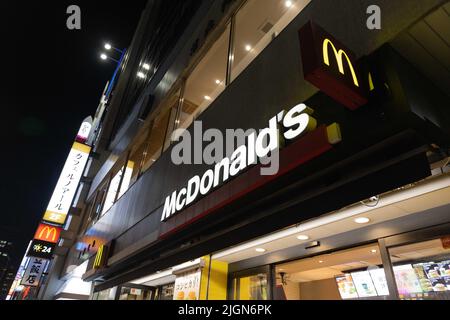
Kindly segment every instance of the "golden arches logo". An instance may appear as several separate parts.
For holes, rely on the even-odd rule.
[[[35,235],[35,239],[41,240],[43,241],[55,243],[59,240],[60,228],[43,224],[41,224],[38,229]]]
[[[99,249],[96,255],[94,263],[94,269],[99,269],[101,268],[103,263],[104,257],[105,246],[103,244]]]
[[[354,84],[358,87],[359,87],[359,83],[352,63],[349,57],[345,51],[341,49],[340,48],[339,52],[333,43],[330,39],[325,39],[323,43],[323,55],[324,63],[328,66],[330,66],[329,51],[329,47],[333,48],[332,49],[338,64],[339,72],[344,75],[345,74],[344,67],[344,57],[345,57],[351,71]]]

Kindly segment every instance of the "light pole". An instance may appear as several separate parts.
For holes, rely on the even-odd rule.
[[[109,85],[105,95],[106,95],[106,99],[108,99],[114,86],[117,79],[117,76],[124,59],[126,51],[126,49],[121,50],[112,46],[111,44],[107,43],[103,46],[107,51],[113,50],[119,53],[120,57],[118,61],[117,59],[111,57],[104,53],[101,53],[100,58],[103,60],[110,60],[114,61],[117,65],[112,78]]]

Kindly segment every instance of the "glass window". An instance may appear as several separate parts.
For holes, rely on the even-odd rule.
[[[403,300],[450,300],[450,248],[446,243],[445,239],[450,239],[450,236],[445,238],[422,242],[393,248],[389,249],[398,291],[399,298]]]
[[[267,290],[268,286],[267,275],[265,274],[260,274],[252,276],[239,278],[237,281],[239,281],[239,289],[238,300],[268,300],[268,295]]]
[[[177,92],[168,99],[168,103],[170,111],[168,122],[167,132],[165,136],[163,152],[167,150],[173,142],[172,138],[172,134],[173,132],[176,128],[179,123],[179,119],[178,118],[179,116],[178,111],[180,103],[180,90],[177,91]]]
[[[130,154],[127,165],[127,169],[131,171],[131,176],[130,181],[128,187],[134,184],[138,179],[141,172],[141,169],[144,158],[144,154],[148,144],[148,140],[149,132],[147,129],[141,136],[139,140],[136,143]]]
[[[228,25],[227,28],[210,49],[193,71],[186,82],[180,115],[178,119],[179,123],[177,128],[187,129],[190,125],[219,95],[225,89],[227,68],[230,28]]]
[[[153,122],[149,136],[148,141],[147,147],[144,153],[143,163],[141,172],[145,172],[158,160],[162,153],[167,131],[168,125],[171,118],[172,109],[171,109],[164,112],[157,116]]]
[[[244,6],[239,11],[236,16],[235,27],[233,62],[231,73],[231,82],[235,79],[265,48],[303,9],[311,0],[264,0],[264,5],[261,5],[261,0],[248,0]]]
[[[106,196],[109,183],[109,181],[105,181],[102,186],[98,189],[94,204],[93,205],[93,212],[92,212],[94,219],[97,219],[101,217],[102,210],[104,202]]]
[[[152,300],[152,288],[138,287],[139,288],[123,286],[125,287],[121,287],[121,291],[120,293],[119,300]]]
[[[385,299],[390,295],[379,249],[377,244],[365,246],[295,261],[276,266],[276,285],[273,296],[277,300],[347,300],[368,299],[372,300]]]

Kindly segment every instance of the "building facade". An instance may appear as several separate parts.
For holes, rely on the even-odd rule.
[[[143,14],[111,96],[104,100],[93,137],[93,154],[72,211],[74,217],[40,294],[40,299],[213,300],[388,299],[447,299],[450,288],[450,179],[448,168],[450,137],[450,117],[447,111],[450,88],[448,18],[450,6],[446,1],[378,1],[375,9],[370,1],[264,0],[206,1],[185,1],[178,3],[150,0]],[[229,133],[250,130],[243,141],[232,135],[233,148],[212,151],[216,161],[207,165],[199,157],[212,141]],[[251,160],[260,136],[275,131],[279,151],[255,152],[261,161]],[[381,29],[370,29],[367,20],[380,9]],[[263,163],[267,156],[279,160],[275,173],[263,175],[275,162]],[[174,162],[174,154],[185,160],[182,164]]]

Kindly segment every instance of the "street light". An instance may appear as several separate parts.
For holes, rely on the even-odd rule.
[[[100,54],[100,58],[105,61],[109,59],[110,60],[114,61],[117,65],[112,78],[110,82],[109,86],[105,94],[105,97],[109,97],[110,94],[115,84],[121,66],[125,57],[126,49],[121,50],[112,46],[110,43],[106,43],[105,42],[104,47],[108,51],[112,49],[121,54],[119,60],[116,59],[105,53],[104,52]]]

